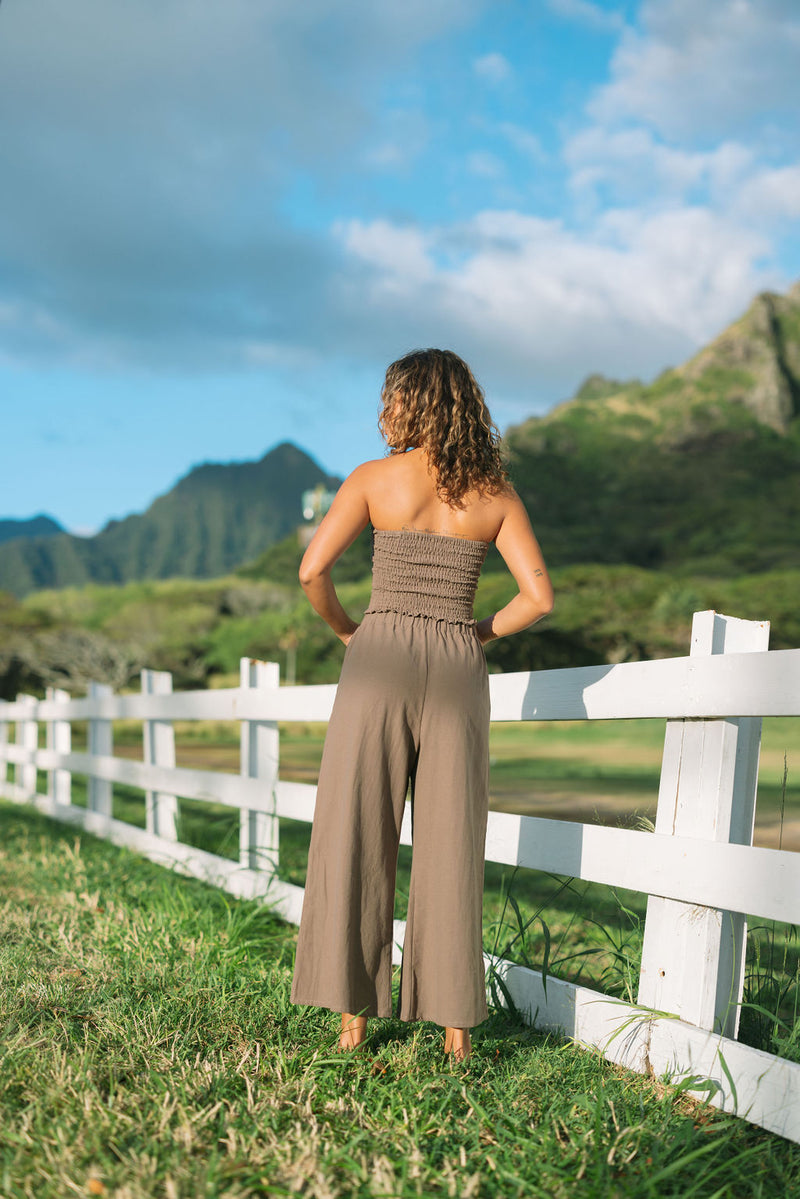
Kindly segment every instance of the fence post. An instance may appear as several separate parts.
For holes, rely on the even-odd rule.
[[[241,776],[251,778],[257,778],[262,781],[265,796],[274,807],[279,761],[279,734],[277,721],[242,721],[240,746]],[[242,809],[240,815],[240,864],[246,868],[277,871],[279,856],[279,823],[277,815],[268,812]],[[278,664],[242,658],[240,662],[240,684],[242,688],[277,689],[280,681]]]
[[[732,1038],[737,1035],[743,984],[747,924],[743,914],[724,912],[650,895],[647,906],[638,1001],[644,1006],[673,1013],[690,1023]],[[656,833],[752,845],[762,718],[735,719],[673,720],[667,723],[655,829]],[[768,649],[769,623],[741,620],[710,611],[694,613],[690,655],[755,652]]]
[[[54,768],[47,771],[47,792],[50,799],[56,803],[68,805],[71,803],[71,772],[61,768]],[[54,719],[46,722],[46,745],[48,749],[61,753],[71,753],[71,725],[69,721]],[[49,686],[46,690],[46,698],[49,703],[69,702],[70,696],[67,691]]]
[[[4,719],[0,719],[0,794],[5,794],[8,780],[8,761],[7,757],[8,735],[8,722]]]
[[[111,756],[113,752],[113,728],[111,720],[100,718],[90,718],[88,732],[88,754],[100,756]],[[110,818],[112,817],[112,785],[110,781],[96,778],[90,774],[88,781],[87,802],[87,809]],[[113,697],[112,686],[91,682],[88,691],[89,699],[100,700]]]
[[[16,703],[31,710],[31,716],[15,722],[15,738],[16,744],[35,754],[38,748],[38,724],[33,715],[37,704],[36,697],[20,693],[16,697]],[[35,761],[30,763],[15,763],[14,780],[17,787],[22,789],[26,796],[32,798],[37,792],[37,769]]]
[[[145,719],[143,723],[144,763],[172,768],[176,766],[174,729],[172,721]],[[177,800],[174,795],[148,790],[145,795],[146,811],[146,828],[148,832],[177,842]],[[173,689],[172,673],[143,669],[141,673],[141,693],[148,695],[171,694]]]

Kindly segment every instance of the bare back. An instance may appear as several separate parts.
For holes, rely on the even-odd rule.
[[[404,453],[367,463],[362,466],[364,491],[372,525],[377,529],[414,529],[487,542],[495,541],[507,510],[511,490],[493,496],[468,493],[464,498],[464,508],[450,506],[439,498],[424,450],[414,449]]]
[[[522,501],[510,484],[496,495],[466,494],[463,508],[452,507],[439,499],[425,453],[417,448],[405,453],[363,463],[347,477],[306,550],[300,569],[300,579],[310,596],[316,586],[320,597],[317,610],[344,639],[355,627],[336,597],[329,573],[334,563],[369,523],[377,530],[410,529],[489,543],[494,542],[519,587],[520,594],[489,621],[487,636],[499,636],[525,628],[551,608],[552,589],[542,555]]]

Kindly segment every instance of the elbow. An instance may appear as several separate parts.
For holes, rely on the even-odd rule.
[[[300,565],[298,573],[298,577],[301,587],[305,590],[316,582],[329,571],[326,568],[320,567],[311,560],[307,561],[305,556]]]
[[[298,571],[298,579],[301,586],[304,590],[313,583],[318,574],[318,570],[315,565],[313,559],[313,555],[310,547],[302,557]]]
[[[554,604],[554,599],[552,589],[548,589],[545,591],[539,591],[529,596],[529,600],[533,614],[531,623],[536,623],[552,612]]]
[[[536,624],[547,616],[552,612],[553,606],[552,599],[551,601],[538,603],[536,607],[536,612],[531,623]]]
[[[554,589],[548,576],[541,581],[543,585],[537,589],[536,598],[538,602],[541,616],[544,617],[552,612],[554,605]]]

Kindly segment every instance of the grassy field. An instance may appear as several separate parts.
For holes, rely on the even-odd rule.
[[[800,1147],[694,1102],[676,1088],[616,1069],[595,1055],[535,1032],[499,1008],[473,1033],[474,1057],[464,1065],[445,1063],[439,1027],[390,1019],[371,1022],[371,1059],[335,1054],[338,1018],[324,1009],[297,1008],[288,1001],[296,931],[256,903],[239,901],[25,809],[0,805],[0,953],[3,1048],[0,1062],[0,1194],[9,1199],[59,1199],[72,1195],[104,1195],[119,1199],[244,1199],[301,1194],[312,1198],[434,1196],[602,1199],[755,1199],[796,1194],[800,1185]]]
[[[665,722],[645,721],[497,723],[491,729],[491,805],[497,809],[634,827],[654,818]],[[485,869],[484,944],[487,949],[518,963],[546,969],[560,977],[635,1002],[647,899],[645,895],[534,871],[487,864]],[[800,1061],[800,945],[795,927],[750,918],[745,994],[740,1036],[747,1044]],[[784,764],[800,763],[797,721],[777,719],[764,722],[756,843],[800,847],[792,841],[800,813],[800,797],[791,774],[783,787]],[[178,765],[237,771],[239,738],[232,724],[188,723],[176,725]],[[239,851],[238,814],[229,807],[180,800],[179,836],[187,843],[235,859]],[[324,724],[290,724],[281,729],[281,776],[285,779],[316,782],[325,729]],[[280,819],[280,877],[304,886],[311,825]],[[143,792],[117,786],[114,792],[114,815],[142,828],[145,822]],[[411,868],[412,848],[402,846],[398,862],[395,917],[405,919]],[[141,725],[133,722],[115,727],[115,752],[141,757]],[[85,780],[74,778],[74,802],[85,803]],[[39,790],[47,788],[42,775]]]

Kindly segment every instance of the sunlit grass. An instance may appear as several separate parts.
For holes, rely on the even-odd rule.
[[[474,1054],[467,1065],[445,1064],[438,1026],[376,1019],[370,1029],[371,1061],[333,1053],[339,1018],[326,1010],[294,1006],[289,999],[296,930],[253,902],[239,901],[25,809],[2,803],[0,810],[0,953],[3,1050],[0,1060],[0,1194],[47,1199],[102,1193],[119,1199],[278,1196],[532,1196],[578,1199],[790,1195],[800,1186],[800,1147],[700,1105],[659,1082],[617,1069],[591,1053],[537,1033],[499,1009],[473,1032]]]
[[[665,726],[660,719],[592,722],[513,722],[493,724],[491,731],[491,806],[549,817],[636,827],[642,819],[654,819]],[[549,952],[549,969],[559,977],[635,1001],[647,898],[644,894],[487,863],[485,871],[484,943],[492,947],[510,879],[525,931],[514,934],[501,956],[538,967]],[[748,921],[745,1008],[740,1034],[743,1041],[797,1060],[800,1056],[798,1037],[798,941],[795,928],[752,918]],[[756,836],[775,846],[800,815],[800,795],[788,767],[800,763],[799,726],[792,718],[764,720]],[[179,800],[179,839],[204,850],[235,860],[239,853],[239,813],[226,806]],[[236,724],[223,722],[183,722],[176,727],[178,765],[238,770],[239,738]],[[281,724],[281,777],[290,780],[316,783],[326,726],[318,722]],[[304,886],[311,825],[280,819],[280,877]],[[144,793],[134,788],[114,786],[113,815],[144,828]],[[398,860],[395,918],[405,919],[413,850],[403,845]],[[121,752],[141,751],[141,723],[119,721],[114,740]],[[73,777],[73,803],[85,805],[86,779]]]

